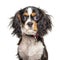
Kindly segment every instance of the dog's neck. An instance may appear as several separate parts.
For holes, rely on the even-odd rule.
[[[39,34],[33,35],[31,35],[23,34],[22,37],[26,36],[32,38],[36,38],[36,40],[39,36]]]
[[[31,36],[24,35],[23,34],[22,39],[21,43],[20,43],[18,48],[20,56],[23,57],[23,60],[39,60],[37,59],[36,58],[36,57],[39,58],[42,56],[44,50],[44,46],[42,42],[41,41],[37,42],[37,39],[35,37]],[[26,58],[25,59],[25,57],[26,57]]]
[[[37,34],[35,35],[30,35],[22,34],[22,36],[19,41],[18,44],[19,45],[23,39],[32,40],[38,41],[42,41],[43,43],[43,38]]]

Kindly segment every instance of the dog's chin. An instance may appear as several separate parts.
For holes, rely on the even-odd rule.
[[[22,29],[22,33],[24,34],[31,35],[36,35],[36,31],[35,31],[31,29],[32,30],[28,29],[29,30],[25,29]]]
[[[27,30],[29,31],[25,32],[25,34],[30,35],[36,35],[36,32],[31,30]]]

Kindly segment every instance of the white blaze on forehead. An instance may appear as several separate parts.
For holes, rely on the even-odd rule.
[[[28,11],[29,17],[32,12],[32,9],[30,8],[28,8]]]
[[[27,10],[29,17],[25,23],[27,25],[28,22],[31,22],[30,15],[32,14],[32,10],[33,9],[29,8]]]
[[[28,33],[33,31],[30,30],[29,32],[30,27],[28,26],[28,22],[32,22],[30,16],[32,14],[32,10],[33,9],[29,8],[28,7],[27,12],[29,16],[27,20],[26,21],[24,26],[27,31],[25,32]]]

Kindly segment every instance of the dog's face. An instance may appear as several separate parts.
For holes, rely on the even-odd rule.
[[[36,33],[37,33],[42,36],[47,33],[47,30],[50,29],[51,29],[51,22],[49,16],[50,15],[45,14],[45,12],[38,8],[34,7],[27,7],[23,9],[22,9],[16,13],[15,17],[14,15],[12,26],[14,29],[13,33],[17,34],[18,36],[23,33],[23,34],[32,35],[36,35]]]
[[[37,26],[37,24],[40,18],[40,15],[38,9],[34,8],[30,7],[32,8],[25,8],[23,13],[22,16],[21,25],[22,23],[21,29],[23,34],[24,33],[30,35],[35,35],[38,29]]]

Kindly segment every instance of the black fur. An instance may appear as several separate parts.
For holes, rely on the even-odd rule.
[[[18,15],[22,16],[22,14],[24,10],[20,9],[22,10],[18,11],[12,19],[12,26],[10,26],[14,28],[14,29],[12,33],[12,34],[16,35],[15,34],[19,37],[18,38],[22,37],[21,26],[20,28],[21,22],[18,17],[17,15],[20,14]],[[21,18],[21,19],[22,19],[23,18]]]
[[[41,18],[39,22],[38,23],[38,34],[41,36],[45,36],[43,35],[47,34],[47,30],[51,30],[51,25],[50,16],[46,14],[44,14]]]
[[[19,53],[20,52],[17,53],[19,60],[24,60],[20,57]]]
[[[13,17],[12,26],[14,29],[12,34],[16,34],[19,38],[21,36],[21,32],[20,21],[18,19],[17,15],[16,15]]]
[[[44,41],[42,37],[38,37],[37,40],[37,41],[41,41],[43,43],[44,49],[43,54],[41,58],[41,59],[38,60],[48,60],[48,53],[46,47],[44,43]]]
[[[44,12],[44,11],[40,9],[35,7],[30,7],[36,9],[39,11],[40,18],[38,22],[37,20],[38,25],[38,29],[37,34],[39,35],[37,39],[37,41],[41,41],[42,42],[44,46],[44,50],[43,54],[41,58],[41,60],[48,60],[48,55],[45,44],[44,45],[43,36],[48,33],[46,32],[49,30],[51,30],[52,26],[51,27],[52,24],[50,18],[50,16]],[[22,34],[20,24],[21,26],[21,22],[23,24],[24,23],[22,13],[23,15],[24,10],[29,7],[25,7],[27,8],[22,9],[17,12],[13,18],[12,22],[12,26],[14,29],[12,33],[15,35],[15,33],[18,37],[19,39],[20,37],[20,40],[18,44],[19,45],[22,39]],[[18,56],[19,60],[23,60],[22,59],[20,56],[18,52]],[[19,14],[21,18],[21,19],[20,21],[17,15],[17,14]]]

